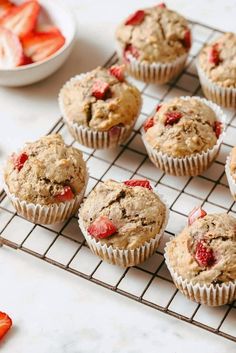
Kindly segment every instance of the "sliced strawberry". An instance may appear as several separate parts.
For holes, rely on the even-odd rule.
[[[147,132],[147,130],[153,126],[154,126],[154,117],[150,117],[144,122],[143,127],[144,131]]]
[[[123,57],[124,55],[124,60],[129,62],[128,54],[132,55],[134,58],[138,58],[139,56],[139,51],[131,44],[127,44],[126,48],[125,46]]]
[[[160,104],[158,104],[156,108],[156,112],[158,112],[160,109],[162,105]]]
[[[221,134],[222,130],[222,123],[219,121],[215,121],[214,128],[215,134],[217,138],[218,139]]]
[[[0,69],[11,69],[16,67],[22,65],[23,61],[24,61],[23,49],[20,41],[16,35],[10,31],[4,28],[0,27]]]
[[[109,69],[109,73],[115,77],[120,81],[124,81],[124,73],[123,66],[113,65],[115,66],[110,67]]]
[[[25,163],[28,159],[28,155],[24,152],[18,155],[14,154],[12,155],[13,165],[14,163],[14,168],[18,170],[19,172],[22,169]]]
[[[165,3],[161,3],[157,5],[156,6],[156,7],[165,8],[166,8],[166,4]]]
[[[145,16],[145,12],[143,10],[139,10],[129,16],[125,22],[125,25],[132,25],[134,26],[139,24],[144,20]]]
[[[109,84],[105,82],[100,80],[96,80],[93,85],[92,88],[92,95],[98,99],[105,99],[106,95],[109,90]]]
[[[211,48],[209,54],[209,62],[215,65],[218,65],[220,62],[220,58],[219,47],[218,43],[215,43]]]
[[[193,224],[196,220],[200,218],[204,218],[207,214],[201,207],[195,207],[190,213],[188,217],[188,224],[189,226]]]
[[[58,27],[54,26],[55,25],[45,24],[39,24],[41,25],[37,26],[37,32],[42,33],[42,32],[45,33],[45,32],[48,33],[52,33],[61,34],[61,32]]]
[[[10,329],[12,325],[12,321],[10,317],[5,313],[4,312],[0,312],[0,341],[3,338]]]
[[[191,35],[191,31],[188,29],[187,29],[184,35],[184,46],[188,49],[190,49],[192,42]]]
[[[137,180],[134,179],[130,180],[124,181],[124,184],[131,187],[138,186],[140,186],[146,188],[150,190],[152,190],[152,188],[149,181],[145,179],[143,180]]]
[[[23,61],[21,65],[26,65],[34,63],[33,62],[31,58],[26,56],[25,54],[23,57]]]
[[[117,232],[117,228],[109,218],[105,216],[100,216],[89,226],[87,230],[90,235],[96,238],[101,239],[106,238]]]
[[[38,16],[40,9],[38,2],[33,0],[22,3],[21,5],[13,7],[10,11],[7,12],[5,16],[2,17],[0,21],[0,25],[10,30],[21,38],[31,32],[35,29]]]
[[[7,0],[0,0],[0,18],[4,16],[4,14],[5,16],[7,12],[14,7],[14,4]]]
[[[182,113],[176,111],[166,112],[166,117],[165,126],[168,125],[173,125],[178,122],[181,118],[182,117]]]
[[[208,267],[212,266],[215,262],[216,261],[213,250],[209,246],[206,242],[205,240],[201,240],[197,243],[196,247],[195,258],[198,263],[201,267]]]
[[[56,199],[58,202],[62,202],[69,201],[74,198],[74,195],[72,191],[70,186],[65,186],[63,191],[60,194],[56,195]]]
[[[44,60],[53,54],[57,51],[63,46],[65,42],[65,38],[60,33],[56,32],[35,32],[37,33],[32,33],[26,36],[22,39],[22,41],[24,52],[26,56],[31,57],[32,61],[35,62],[43,61]]]

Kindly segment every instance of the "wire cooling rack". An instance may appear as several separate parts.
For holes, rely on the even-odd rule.
[[[165,234],[157,251],[148,261],[138,266],[126,269],[107,264],[91,253],[80,231],[76,216],[65,223],[52,226],[43,226],[30,223],[16,214],[5,193],[0,192],[0,243],[27,252],[67,271],[135,300],[231,340],[236,341],[236,303],[217,308],[209,308],[188,300],[176,289],[166,268],[163,256],[163,249],[166,241],[172,236],[176,234],[185,226],[188,213],[197,205],[202,205],[207,212],[226,212],[236,214],[236,206],[230,194],[224,172],[225,159],[236,140],[236,115],[234,110],[225,110],[228,125],[225,139],[218,157],[208,170],[198,177],[175,177],[165,174],[153,166],[147,156],[141,139],[139,130],[145,119],[152,113],[159,102],[181,95],[202,95],[195,67],[195,57],[204,44],[218,36],[221,32],[199,23],[191,22],[194,40],[187,66],[180,76],[170,83],[162,86],[147,84],[130,79],[142,92],[143,102],[142,112],[134,127],[132,135],[125,144],[113,150],[107,151],[92,150],[78,144],[73,140],[60,118],[50,132],[60,132],[68,144],[75,146],[82,150],[90,172],[90,176],[87,193],[100,181],[109,178],[120,180],[139,177],[149,179],[159,192],[165,196],[170,208],[170,219]],[[107,62],[104,66],[109,66],[116,62],[117,58],[115,54]]]

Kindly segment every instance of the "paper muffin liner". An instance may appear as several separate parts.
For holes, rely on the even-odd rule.
[[[65,111],[63,102],[61,96],[60,92],[58,98],[60,110],[62,114],[64,120],[67,125],[70,132],[74,139],[84,146],[95,149],[102,149],[113,148],[121,144],[131,135],[132,129],[140,113],[141,105],[137,115],[130,125],[120,126],[116,125],[107,131],[97,131],[70,121]],[[88,73],[84,73],[71,78],[63,87],[65,87],[70,84],[79,80],[83,79]]]
[[[216,157],[220,149],[221,144],[223,140],[225,127],[225,116],[221,108],[215,104],[203,98],[197,97],[180,97],[183,99],[187,100],[191,98],[194,98],[202,102],[210,107],[215,113],[218,121],[222,122],[222,131],[218,139],[216,144],[212,148],[205,151],[181,158],[173,157],[161,152],[155,149],[146,141],[145,136],[145,132],[142,128],[141,132],[143,141],[150,159],[154,165],[162,170],[166,173],[177,176],[195,176],[200,174],[207,169]]]
[[[199,63],[197,61],[196,65],[202,89],[205,96],[209,99],[218,104],[227,108],[236,108],[236,88],[223,87],[219,85],[218,85],[209,79],[205,73],[201,68]]]
[[[111,264],[118,265],[125,268],[137,265],[147,260],[156,250],[167,225],[169,216],[169,210],[167,204],[163,199],[158,193],[160,200],[164,203],[166,211],[165,214],[165,218],[162,226],[158,234],[153,238],[146,242],[141,246],[135,249],[120,249],[109,246],[100,242],[91,236],[89,234],[84,227],[83,222],[81,217],[79,217],[79,225],[82,232],[85,238],[90,249],[94,254],[98,256],[103,260]]]
[[[229,186],[230,190],[231,193],[234,200],[236,201],[236,182],[232,176],[230,170],[231,154],[227,157],[225,167],[225,171]]]
[[[176,286],[180,291],[183,294],[189,299],[198,302],[196,303],[204,304],[210,306],[221,306],[230,303],[236,299],[236,281],[231,281],[226,283],[218,284],[212,284],[208,285],[204,284],[195,284],[191,283],[191,281],[184,279],[179,275],[175,272],[170,264],[167,253],[168,245],[169,247],[170,241],[166,244],[164,256],[166,264],[169,271]]]
[[[16,210],[17,214],[34,223],[47,225],[51,224],[60,223],[68,219],[77,212],[82,201],[85,193],[88,181],[88,173],[86,173],[85,184],[80,193],[72,200],[64,202],[49,204],[51,205],[46,205],[34,204],[20,199],[10,192],[8,187],[4,181],[3,187],[5,191],[11,202]]]
[[[127,55],[129,60],[130,61],[124,60],[123,53],[123,48],[118,43],[116,47],[118,56],[125,65],[128,73],[136,79],[149,83],[163,84],[170,81],[180,73],[181,73],[185,66],[186,61],[188,56],[188,52],[182,55],[172,62],[168,63],[146,63],[138,61],[137,59],[130,54]]]

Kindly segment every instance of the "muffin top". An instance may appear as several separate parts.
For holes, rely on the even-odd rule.
[[[173,238],[167,246],[166,251],[170,265],[174,271],[184,279],[190,280],[193,284],[197,283],[202,284],[218,284],[231,281],[236,279],[236,219],[230,215],[222,213],[223,214],[210,214],[196,220],[189,226],[184,229],[180,234]]]
[[[126,19],[118,28],[116,32],[116,37],[122,48],[125,60],[129,60],[130,55],[136,58],[140,61],[150,63],[157,62],[166,63],[171,62],[189,51],[191,44],[191,33],[187,22],[184,17],[173,11],[166,8],[166,5],[162,3],[156,6],[137,11]]]
[[[111,245],[115,248],[124,249],[134,249],[141,246],[159,233],[166,219],[166,208],[164,204],[156,194],[151,190],[151,186],[147,180],[131,180],[124,182],[117,182],[112,180],[108,180],[103,183],[99,183],[90,194],[82,206],[80,212],[80,216],[84,227],[91,236],[97,239],[103,244]]]
[[[231,175],[235,182],[236,180],[236,147],[234,147],[231,152],[230,159],[230,171]]]
[[[155,115],[147,120],[144,124],[144,136],[146,141],[155,149],[170,156],[180,158],[211,149],[216,144],[217,140],[221,133],[221,123],[216,120],[217,118],[215,113],[211,108],[196,97],[189,97],[188,99],[180,98],[176,98],[166,103],[157,106]]]
[[[4,172],[4,180],[10,192],[20,199],[35,204],[48,205],[52,203],[57,203],[70,200],[80,193],[85,184],[87,173],[86,166],[81,153],[77,148],[66,146],[60,134],[53,134],[41,138],[35,142],[27,143],[21,151],[12,155],[7,162]]]
[[[218,85],[225,87],[236,88],[236,34],[228,32],[224,34],[212,43],[205,46],[201,51],[199,55],[199,64],[202,69],[205,73],[209,79]]]
[[[118,125],[120,126],[131,125],[138,115],[141,105],[141,96],[139,90],[127,82],[124,77],[122,66],[114,66],[109,69],[99,67],[81,77],[75,78],[66,83],[59,94],[60,107],[63,115],[69,122],[78,124],[99,131],[107,131],[113,127]]]

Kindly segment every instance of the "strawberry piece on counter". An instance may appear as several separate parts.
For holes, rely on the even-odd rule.
[[[133,180],[130,180],[124,181],[124,184],[131,187],[138,186],[140,186],[146,188],[150,190],[152,190],[152,188],[149,181],[145,179],[143,180],[131,179]]]
[[[123,66],[113,65],[115,66],[110,67],[109,69],[109,73],[113,76],[117,78],[120,82],[123,82],[124,80],[124,73]]]
[[[213,250],[209,247],[205,241],[206,240],[200,240],[197,244],[196,249],[195,258],[199,265],[203,267],[207,267],[212,266],[215,262],[215,258]]]
[[[112,235],[117,232],[117,228],[116,227],[110,219],[106,216],[100,216],[89,226],[87,230],[90,235],[98,239],[103,239],[108,237]]]
[[[10,69],[14,68],[23,64],[24,60],[24,58],[23,49],[20,41],[16,35],[10,31],[4,28],[0,28],[0,69]]]
[[[147,130],[153,126],[154,126],[154,117],[150,117],[144,122],[143,127],[144,131],[147,132]]]
[[[19,172],[22,169],[25,163],[28,159],[28,155],[24,152],[22,154],[21,152],[18,156],[14,154],[13,153],[12,159],[13,157],[14,168],[18,170]]]
[[[74,195],[72,191],[70,186],[65,186],[63,191],[60,194],[56,195],[56,200],[59,202],[63,202],[72,200],[74,197]]]
[[[7,12],[14,7],[14,4],[7,0],[0,0],[0,18],[4,16],[4,14],[5,16]]]
[[[222,123],[219,121],[215,121],[214,128],[215,134],[217,138],[218,139],[222,131]]]
[[[65,43],[65,39],[63,35],[59,32],[52,32],[38,32],[32,33],[24,37],[22,41],[24,52],[26,56],[31,58],[33,62],[43,61],[50,56],[60,49]]]
[[[168,125],[173,125],[178,122],[181,118],[182,117],[182,113],[176,111],[166,112],[166,117],[165,126]]]
[[[145,12],[143,10],[139,10],[129,16],[125,22],[125,25],[132,25],[134,26],[139,24],[143,21],[145,16]]]
[[[96,98],[101,100],[105,99],[106,95],[106,94],[109,90],[109,84],[105,82],[98,79],[94,82],[94,83],[92,87],[92,95]]]
[[[211,48],[209,54],[209,62],[215,65],[218,65],[220,62],[220,58],[219,47],[218,43],[215,43]]]
[[[12,321],[11,319],[6,313],[0,312],[0,340],[5,336],[10,329],[12,325]]]
[[[35,30],[37,20],[40,9],[40,6],[36,0],[32,0],[23,3],[19,6],[15,6],[7,12],[5,16],[0,19],[0,26],[1,26],[10,30],[21,38],[22,38],[26,35]]]
[[[197,219],[205,217],[208,214],[200,207],[195,207],[190,213],[188,216],[188,224],[189,226],[193,224]]]
[[[192,42],[191,35],[191,31],[188,29],[187,29],[184,35],[184,46],[188,49],[192,48],[191,47]]]

